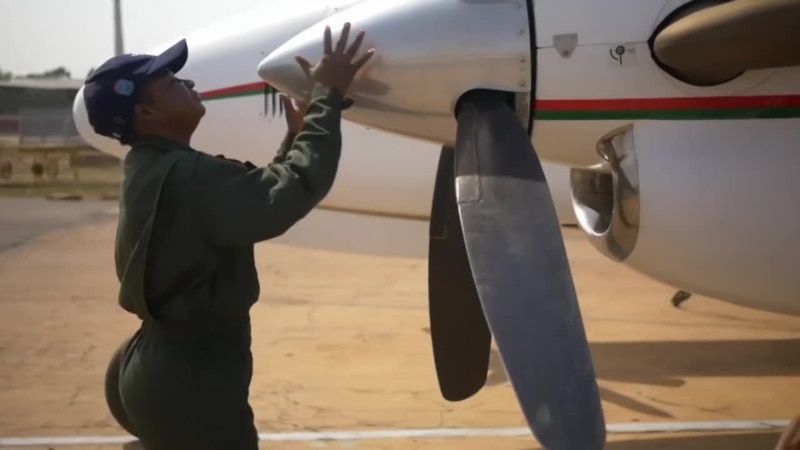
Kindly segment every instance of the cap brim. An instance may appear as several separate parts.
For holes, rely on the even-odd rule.
[[[156,56],[147,69],[145,74],[148,76],[152,75],[164,69],[167,69],[174,73],[178,73],[184,66],[188,58],[188,47],[185,39],[183,39],[160,54]]]

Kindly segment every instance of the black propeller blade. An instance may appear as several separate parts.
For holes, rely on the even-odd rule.
[[[444,146],[441,151],[434,190],[430,222],[428,283],[429,293],[429,309],[432,344],[440,390],[444,398],[450,401],[458,401],[466,399],[478,392],[485,384],[488,372],[491,335],[485,318],[472,275],[460,222],[454,182],[455,162],[455,150]]]
[[[482,91],[468,94],[460,103],[457,110],[458,128],[455,155],[456,195],[471,270],[484,313],[499,349],[506,370],[527,421],[540,443],[549,450],[600,450],[604,447],[606,429],[592,362],[557,216],[541,165],[527,135],[506,100],[506,94]],[[448,301],[451,306],[450,321],[457,322],[469,302],[462,305],[454,295]],[[449,314],[437,310],[445,302],[436,295],[433,318],[442,323]],[[452,390],[467,393],[466,384]],[[465,365],[463,377],[473,380]],[[472,331],[478,337],[484,332],[480,328]],[[466,289],[458,288],[450,293],[465,293]],[[461,283],[469,277],[463,273]],[[441,361],[437,356],[437,371]]]

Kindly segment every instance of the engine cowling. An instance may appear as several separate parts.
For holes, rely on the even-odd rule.
[[[602,162],[594,167],[573,169],[571,173],[572,202],[579,226],[598,250],[608,257],[667,284],[695,293],[763,310],[800,315],[800,277],[796,274],[800,263],[800,211],[797,207],[797,182],[800,165],[800,119],[781,120],[677,121],[642,121],[614,131],[597,143]]]

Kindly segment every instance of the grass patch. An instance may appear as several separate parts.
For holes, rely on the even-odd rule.
[[[53,182],[41,182],[37,183],[23,182],[6,182],[0,183],[0,197],[26,197],[30,198],[37,197],[54,198],[66,196],[79,196],[85,198],[91,198],[95,199],[99,198],[114,199],[118,197],[120,186],[119,182],[86,182],[57,181]]]

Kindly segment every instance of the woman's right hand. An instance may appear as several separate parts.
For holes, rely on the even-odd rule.
[[[296,60],[307,76],[321,84],[338,89],[342,95],[346,95],[353,80],[358,71],[365,65],[374,54],[374,49],[369,49],[359,58],[353,61],[363,41],[365,33],[360,31],[354,41],[348,48],[347,43],[350,30],[350,23],[345,23],[339,40],[334,49],[332,45],[332,39],[330,27],[326,27],[324,37],[324,54],[319,63],[313,66],[302,57],[297,57]]]

